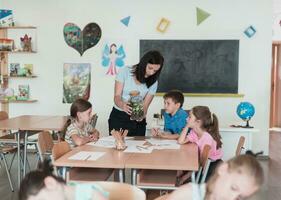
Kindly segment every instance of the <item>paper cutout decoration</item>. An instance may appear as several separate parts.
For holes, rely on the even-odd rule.
[[[101,29],[98,24],[94,23],[90,23],[86,25],[82,32],[81,30],[78,26],[73,23],[68,23],[66,24],[65,24],[63,32],[65,41],[68,45],[78,51],[81,56],[82,56],[85,51],[90,48],[94,47],[99,41],[101,37],[102,32]]]
[[[129,22],[130,20],[130,16],[126,17],[120,20],[124,25],[128,27]]]
[[[196,9],[197,15],[197,25],[201,24],[201,23],[207,19],[210,15],[211,14],[197,7]]]
[[[170,23],[170,21],[168,19],[164,18],[162,18],[158,24],[157,29],[158,31],[163,33],[166,32],[167,29]]]
[[[245,35],[249,38],[250,38],[256,33],[256,29],[252,26],[249,26],[244,32]]]
[[[119,47],[114,43],[110,44],[106,44],[103,51],[102,56],[102,66],[105,67],[109,67],[107,72],[106,75],[116,75],[117,73],[116,65],[118,67],[123,67],[125,64],[123,60],[126,56],[123,46],[124,45],[120,45]]]

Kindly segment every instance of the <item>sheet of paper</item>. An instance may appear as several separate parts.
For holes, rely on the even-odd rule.
[[[87,143],[87,145],[89,145],[99,147],[111,148],[115,148],[115,143],[114,141],[104,140],[99,139],[98,141],[94,142]]]
[[[106,153],[104,152],[99,152],[85,151],[81,151],[77,153],[68,158],[68,159],[73,160],[92,160],[90,161],[96,160],[103,156]]]
[[[137,145],[141,146],[147,141],[143,140],[126,140],[125,142],[126,146],[137,146]]]
[[[102,137],[98,140],[106,141],[109,141],[114,142],[115,140],[113,136],[108,136],[104,137]],[[129,140],[134,139],[134,137],[125,137],[125,140]]]
[[[126,153],[151,153],[153,149],[152,147],[147,147],[149,148],[145,147],[141,147],[137,145],[138,146],[133,145],[132,146],[128,146],[124,151]]]
[[[172,140],[162,139],[153,138],[145,140],[150,143],[151,145],[152,143],[153,148],[156,149],[180,149],[180,145],[177,142],[177,140]]]

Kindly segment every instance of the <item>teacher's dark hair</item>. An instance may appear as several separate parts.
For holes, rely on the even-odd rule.
[[[29,172],[24,178],[21,182],[19,192],[19,200],[27,200],[30,196],[37,195],[40,191],[42,189],[46,186],[45,185],[44,181],[46,177],[50,176],[60,183],[65,184],[65,181],[61,178],[53,175],[53,168],[51,164],[50,166],[50,161],[48,160],[44,160],[43,163],[41,163],[40,162],[39,167],[37,170]]]
[[[158,51],[152,50],[154,51],[150,51],[144,54],[139,63],[133,66],[132,73],[140,83],[145,83],[147,87],[149,87],[155,83],[158,79],[162,69],[164,61],[164,59],[160,52]],[[158,64],[160,65],[160,69],[154,74],[153,75],[146,78],[145,79],[146,68],[147,64]]]

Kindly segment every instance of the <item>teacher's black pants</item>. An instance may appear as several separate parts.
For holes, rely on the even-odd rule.
[[[110,116],[108,120],[109,128],[109,135],[111,131],[111,130],[115,129],[116,130],[122,129],[126,129],[130,132],[128,132],[128,136],[145,136],[146,128],[146,119],[141,120],[143,121],[138,122],[134,120],[130,120],[130,115],[113,107]]]

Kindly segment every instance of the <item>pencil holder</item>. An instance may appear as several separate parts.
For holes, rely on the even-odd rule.
[[[115,140],[115,145],[117,150],[123,150],[127,147],[126,146],[124,138],[121,140]]]

